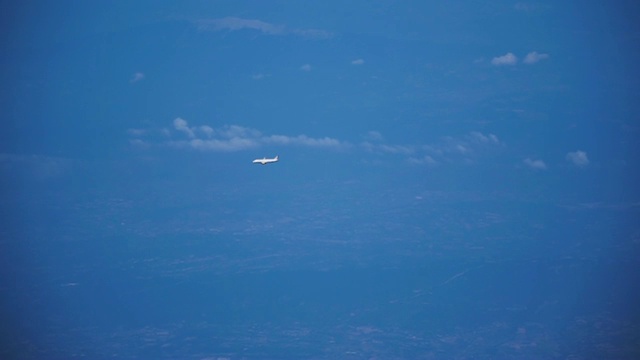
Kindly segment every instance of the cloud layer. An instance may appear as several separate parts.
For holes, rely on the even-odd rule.
[[[416,165],[434,165],[455,162],[475,162],[477,158],[490,151],[504,146],[497,136],[491,133],[487,134],[475,131],[459,137],[448,136],[427,144],[396,144],[387,142],[381,133],[374,130],[362,135],[363,142],[353,143],[330,137],[313,137],[302,134],[296,135],[264,134],[256,129],[235,125],[227,125],[217,128],[206,125],[192,126],[184,118],[175,118],[172,123],[172,127],[158,130],[142,129],[131,129],[127,131],[130,143],[139,148],[149,149],[156,146],[217,152],[234,152],[259,148],[266,146],[292,146],[341,151],[359,151],[382,156],[394,156],[403,158],[406,162]]]
[[[366,141],[360,143],[360,148],[373,153],[405,156],[407,161],[412,164],[421,165],[436,165],[442,163],[448,163],[460,161],[467,162],[474,162],[474,159],[492,149],[503,147],[504,145],[495,134],[485,134],[480,132],[474,131],[460,137],[447,136],[442,138],[434,143],[410,145],[404,144],[390,144],[383,141],[383,137],[377,132],[371,131],[365,135]]]
[[[249,30],[258,31],[266,35],[293,35],[311,39],[328,39],[334,35],[330,32],[319,29],[290,29],[283,25],[278,25],[255,19],[247,19],[236,17],[226,17],[215,19],[203,19],[194,21],[198,29],[206,31],[230,31]]]
[[[159,144],[179,148],[187,148],[205,151],[232,152],[256,148],[267,145],[285,146],[289,145],[332,149],[336,150],[346,148],[349,144],[330,137],[314,138],[303,134],[294,136],[280,135],[265,135],[255,129],[234,125],[227,125],[216,129],[208,125],[192,126],[184,119],[177,118],[173,122],[173,127],[156,131],[141,129],[129,129],[130,143],[137,146],[147,147]]]
[[[266,146],[273,147],[302,147],[318,149],[368,153],[366,158],[370,159],[372,155],[389,158],[394,157],[411,165],[435,166],[458,163],[466,164],[481,163],[484,159],[498,154],[507,147],[495,134],[472,131],[461,136],[444,136],[430,143],[402,144],[390,142],[378,131],[369,131],[361,135],[361,141],[356,143],[327,136],[321,137],[314,137],[303,134],[294,135],[272,134],[265,134],[256,129],[237,125],[225,125],[217,128],[206,125],[192,125],[185,119],[178,117],[173,120],[171,127],[159,129],[127,129],[130,144],[141,149],[150,149],[156,147],[166,147],[178,149],[190,149],[200,151],[223,152],[235,152],[261,148]],[[583,168],[589,165],[590,161],[586,152],[581,149],[565,154],[565,160],[577,167]],[[543,160],[534,158],[525,158],[521,161],[527,168],[537,171],[544,171],[549,168]]]

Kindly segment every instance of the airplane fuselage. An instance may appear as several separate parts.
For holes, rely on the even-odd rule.
[[[270,163],[274,163],[278,161],[278,156],[277,156],[273,158],[267,158],[257,159],[253,160],[253,163],[256,164],[260,164],[265,165]]]

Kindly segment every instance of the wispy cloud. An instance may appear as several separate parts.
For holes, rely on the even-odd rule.
[[[259,142],[257,139],[245,138],[233,138],[229,139],[193,139],[189,141],[175,141],[170,143],[173,145],[179,147],[186,147],[198,150],[213,151],[229,152],[245,150],[259,147]]]
[[[312,68],[310,64],[305,64],[300,67],[300,68],[303,72],[304,71],[308,72],[312,70]]]
[[[0,175],[5,171],[13,172],[17,169],[26,170],[32,175],[39,179],[45,180],[53,178],[57,178],[65,175],[77,164],[76,160],[66,158],[45,156],[41,155],[26,155],[6,153],[0,153]]]
[[[510,52],[506,54],[501,56],[495,57],[491,60],[491,64],[495,65],[496,66],[513,65],[517,64],[518,59],[517,58],[513,53]]]
[[[276,25],[258,20],[254,19],[246,19],[235,17],[227,17],[216,19],[196,20],[199,30],[222,31],[220,30],[236,31],[245,29],[256,30],[269,35],[280,35],[285,33],[285,27],[282,25]]]
[[[475,131],[458,137],[450,136],[441,138],[433,143],[401,144],[386,141],[384,136],[379,131],[370,131],[362,136],[363,141],[356,145],[351,142],[328,136],[314,137],[303,134],[292,135],[282,134],[265,134],[257,129],[235,125],[228,125],[217,127],[206,125],[192,125],[183,118],[175,118],[171,127],[159,129],[144,129],[134,128],[127,131],[130,144],[141,149],[151,149],[155,147],[167,147],[216,152],[235,152],[266,147],[287,147],[292,146],[339,151],[362,151],[382,157],[398,157],[414,165],[434,165],[459,162],[471,163],[503,146],[502,141],[494,134]]]
[[[410,157],[408,160],[409,163],[417,165],[426,165],[433,166],[438,164],[438,163],[432,156],[428,155],[425,155],[421,157]]]
[[[178,148],[187,148],[205,151],[234,152],[255,148],[267,145],[286,146],[299,146],[332,149],[341,149],[349,147],[349,143],[328,137],[313,138],[303,134],[294,136],[282,135],[265,135],[256,129],[234,125],[228,125],[218,128],[214,128],[208,125],[190,126],[188,122],[181,118],[176,118],[173,122],[173,128],[156,131],[137,129],[129,129],[130,144],[140,147],[148,147],[152,144],[161,145],[166,145]]]
[[[138,72],[137,72],[133,74],[130,80],[130,83],[135,83],[140,81],[144,79],[145,77],[144,73]]]
[[[381,133],[377,131],[368,131],[363,137],[368,141],[381,141],[384,139]]]
[[[579,150],[578,150],[574,152],[570,152],[566,154],[566,160],[572,163],[576,166],[581,167],[586,167],[590,162],[589,160],[586,152]]]
[[[131,128],[133,129],[128,129],[127,132],[130,136],[142,136],[146,134],[147,132],[147,130],[143,129]]]
[[[271,74],[267,74],[259,73],[258,74],[254,74],[252,77],[252,79],[257,80],[261,80],[266,78],[271,77]]]
[[[528,64],[534,64],[542,60],[548,59],[550,55],[546,54],[542,53],[542,54],[535,51],[528,53],[525,57],[523,61],[523,63]]]
[[[320,29],[290,29],[283,25],[278,25],[255,19],[247,19],[236,17],[226,17],[215,19],[202,19],[194,21],[198,29],[206,31],[230,31],[249,30],[258,31],[266,35],[293,35],[311,39],[327,39],[333,36],[331,32]]]
[[[485,143],[500,144],[500,142],[497,136],[493,134],[488,134],[486,135],[480,132],[474,131],[475,132],[471,132],[468,136],[473,140],[480,143]]]
[[[528,166],[530,168],[536,170],[546,170],[547,166],[544,161],[540,160],[536,160],[529,158],[527,158],[523,160],[524,164]]]
[[[276,135],[261,138],[263,143],[283,145],[301,145],[311,147],[338,148],[346,144],[338,140],[333,138],[328,137],[318,138],[312,138],[305,135],[292,136]]]
[[[503,145],[496,135],[492,134],[485,134],[475,131],[467,134],[461,137],[446,137],[439,143],[431,146],[430,150],[438,154],[453,154],[471,156],[483,149],[494,146]]]
[[[362,59],[358,59],[351,61],[351,64],[354,65],[360,65],[364,64],[364,60]]]
[[[433,165],[444,162],[454,162],[462,159],[466,162],[472,161],[472,159],[489,150],[494,148],[498,148],[504,145],[495,134],[486,134],[475,131],[460,137],[447,136],[442,138],[438,141],[430,144],[416,144],[412,145],[400,144],[390,144],[383,141],[383,137],[377,132],[370,132],[363,137],[367,140],[359,144],[361,148],[372,153],[397,155],[408,156],[407,160],[413,164],[420,164]]]
[[[399,145],[393,144],[380,144],[376,147],[382,152],[392,154],[400,154],[407,155],[412,154],[416,151],[414,146]]]
[[[146,149],[150,147],[150,145],[147,141],[137,138],[131,138],[133,139],[129,139],[129,144],[133,146],[138,148],[142,148]]]

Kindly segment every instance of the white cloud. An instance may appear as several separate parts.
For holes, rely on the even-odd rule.
[[[382,154],[396,154],[407,155],[415,153],[417,149],[415,146],[407,145],[388,144],[380,143],[380,141],[372,142],[366,141],[359,144],[361,148],[367,151]]]
[[[204,126],[200,126],[200,131],[202,131],[208,138],[212,137],[214,133],[214,129],[209,126],[205,125]]]
[[[187,142],[176,142],[173,144],[181,146],[186,145],[194,149],[198,150],[217,151],[228,152],[244,150],[258,147],[260,145],[258,140],[246,138],[234,138],[228,139],[208,139],[204,140],[200,139],[193,139]]]
[[[318,147],[337,148],[343,144],[339,140],[332,138],[328,137],[318,138],[311,138],[304,135],[300,135],[294,138],[294,143],[296,144],[314,147]]]
[[[144,79],[145,77],[145,75],[144,74],[140,72],[135,72],[137,73],[133,74],[130,80],[130,83],[135,83],[140,81]]]
[[[287,145],[299,145],[311,147],[316,147],[337,148],[346,145],[336,139],[327,137],[321,138],[311,138],[305,135],[292,136],[278,135],[271,135],[271,136],[262,138],[262,142],[270,144]]]
[[[176,130],[183,132],[189,136],[190,138],[194,138],[195,136],[194,130],[188,127],[188,125],[187,121],[181,118],[176,118],[173,123]]]
[[[365,151],[377,154],[401,155],[406,156],[408,161],[413,164],[426,164],[431,165],[446,162],[456,162],[461,160],[466,162],[470,162],[476,158],[505,145],[493,134],[485,134],[476,131],[467,134],[461,137],[444,137],[440,141],[429,144],[415,144],[411,145],[393,144],[385,143],[382,135],[377,132],[369,132],[365,137],[365,141],[359,144],[359,148]]]
[[[383,144],[378,147],[382,152],[384,152],[394,154],[411,154],[415,151],[412,146],[398,145],[391,145]]]
[[[538,53],[534,51],[527,54],[523,61],[526,64],[534,64],[542,60],[548,59],[549,55],[548,54],[544,54]]]
[[[475,141],[479,143],[487,143],[500,144],[500,142],[496,135],[492,134],[484,135],[484,134],[480,132],[474,131],[469,134],[469,137]]]
[[[432,156],[426,155],[420,158],[418,158],[412,157],[408,159],[409,163],[419,165],[435,165],[438,163]]]
[[[351,62],[351,64],[356,65],[360,65],[364,64],[364,60],[362,59],[356,59]]]
[[[258,138],[262,135],[258,130],[236,125],[227,125],[222,128],[217,130],[218,134],[225,138]]]
[[[523,160],[524,163],[532,169],[537,170],[546,170],[547,168],[546,164],[541,160],[535,160],[528,158],[527,158]]]
[[[517,62],[517,57],[512,53],[510,52],[502,56],[496,57],[494,57],[491,61],[491,63],[496,66],[511,65],[515,65]]]
[[[283,25],[278,25],[255,19],[246,19],[235,17],[227,17],[216,19],[206,19],[198,20],[194,22],[200,30],[215,31],[228,31],[251,30],[258,31],[267,35],[286,35],[290,34],[311,39],[325,39],[330,38],[334,35],[331,32],[319,29],[289,29]]]
[[[468,152],[469,150],[467,147],[461,144],[456,144],[454,148],[455,150],[456,151],[462,154],[464,154]]]
[[[485,134],[475,131],[458,138],[449,136],[448,137],[444,137],[442,142],[427,146],[427,150],[435,154],[459,154],[470,155],[475,153],[484,149],[489,149],[494,146],[503,145],[495,134]]]
[[[381,133],[377,131],[370,131],[366,134],[365,133],[364,138],[369,141],[382,141],[383,139],[383,137]]]
[[[285,27],[281,25],[276,25],[253,19],[245,19],[234,17],[224,17],[226,18],[203,20],[199,20],[195,22],[201,30],[206,30],[219,31],[223,30],[236,31],[245,29],[256,30],[268,35],[279,35],[285,33]]]
[[[190,126],[187,121],[181,118],[176,118],[173,122],[173,129],[158,129],[154,130],[144,129],[129,129],[127,132],[130,137],[129,143],[138,147],[149,147],[153,144],[162,144],[180,148],[189,148],[207,151],[222,151],[226,152],[243,150],[260,147],[265,145],[288,146],[298,146],[333,149],[339,149],[349,147],[348,143],[329,137],[314,138],[303,134],[294,136],[280,135],[263,135],[259,130],[236,125],[226,125],[217,129],[207,125],[195,126]]]
[[[574,152],[570,152],[566,154],[566,160],[571,162],[576,166],[580,167],[584,167],[588,165],[590,162],[589,160],[586,152],[578,150]]]
[[[305,64],[301,66],[300,69],[304,71],[311,71],[312,68],[310,64]]]

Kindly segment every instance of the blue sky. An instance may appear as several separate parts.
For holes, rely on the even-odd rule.
[[[441,281],[466,282],[477,270],[502,261],[577,261],[560,269],[585,269],[583,279],[594,274],[584,261],[620,261],[622,269],[637,269],[638,242],[639,122],[640,7],[633,1],[561,3],[554,1],[347,1],[117,1],[62,1],[50,2],[26,1],[4,4],[0,22],[1,95],[0,172],[3,182],[4,257],[11,259],[4,268],[37,280],[35,288],[78,287],[90,281],[90,270],[101,274],[124,268],[165,279],[211,272],[217,275],[267,270],[411,267],[435,262],[448,264]],[[280,155],[279,164],[254,166],[251,159]],[[541,303],[568,303],[575,294]],[[589,290],[601,291],[608,278],[604,278]],[[633,282],[633,278],[618,279],[621,289]],[[467,297],[461,289],[451,300]]]
[[[3,59],[5,125],[1,150],[7,159],[28,156],[95,161],[143,156],[185,157],[195,152],[210,154],[213,163],[240,154],[246,159],[278,153],[284,158],[335,155],[349,157],[351,162],[394,163],[437,171],[466,163],[469,169],[485,168],[490,172],[512,172],[544,181],[596,183],[617,193],[616,202],[635,192],[637,153],[635,143],[637,105],[632,101],[638,87],[634,62],[638,57],[636,27],[631,19],[637,8],[632,3],[568,5],[520,2],[423,4],[419,2],[352,2],[339,6],[313,3],[243,2],[136,3],[116,2],[86,4],[75,2],[53,5],[30,3],[15,6],[6,14]],[[591,191],[584,197],[606,201]]]
[[[633,45],[636,31],[624,6],[583,5],[576,7],[537,3],[502,2],[490,5],[459,2],[445,5],[412,3],[376,2],[368,6],[355,2],[340,7],[301,2],[297,4],[214,2],[194,2],[187,5],[134,3],[85,4],[70,2],[69,6],[17,5],[5,41],[5,97],[8,116],[3,153],[71,157],[79,152],[92,158],[135,151],[135,145],[216,152],[246,151],[248,157],[289,147],[335,149],[349,148],[355,156],[377,158],[395,153],[397,160],[428,165],[459,161],[479,161],[474,143],[490,137],[483,147],[502,147],[483,161],[550,173],[571,166],[626,173],[635,161],[633,142],[635,104],[630,100],[637,86],[632,65],[638,54]],[[178,130],[175,119],[183,119],[186,126]],[[239,136],[227,129],[248,131]]]

